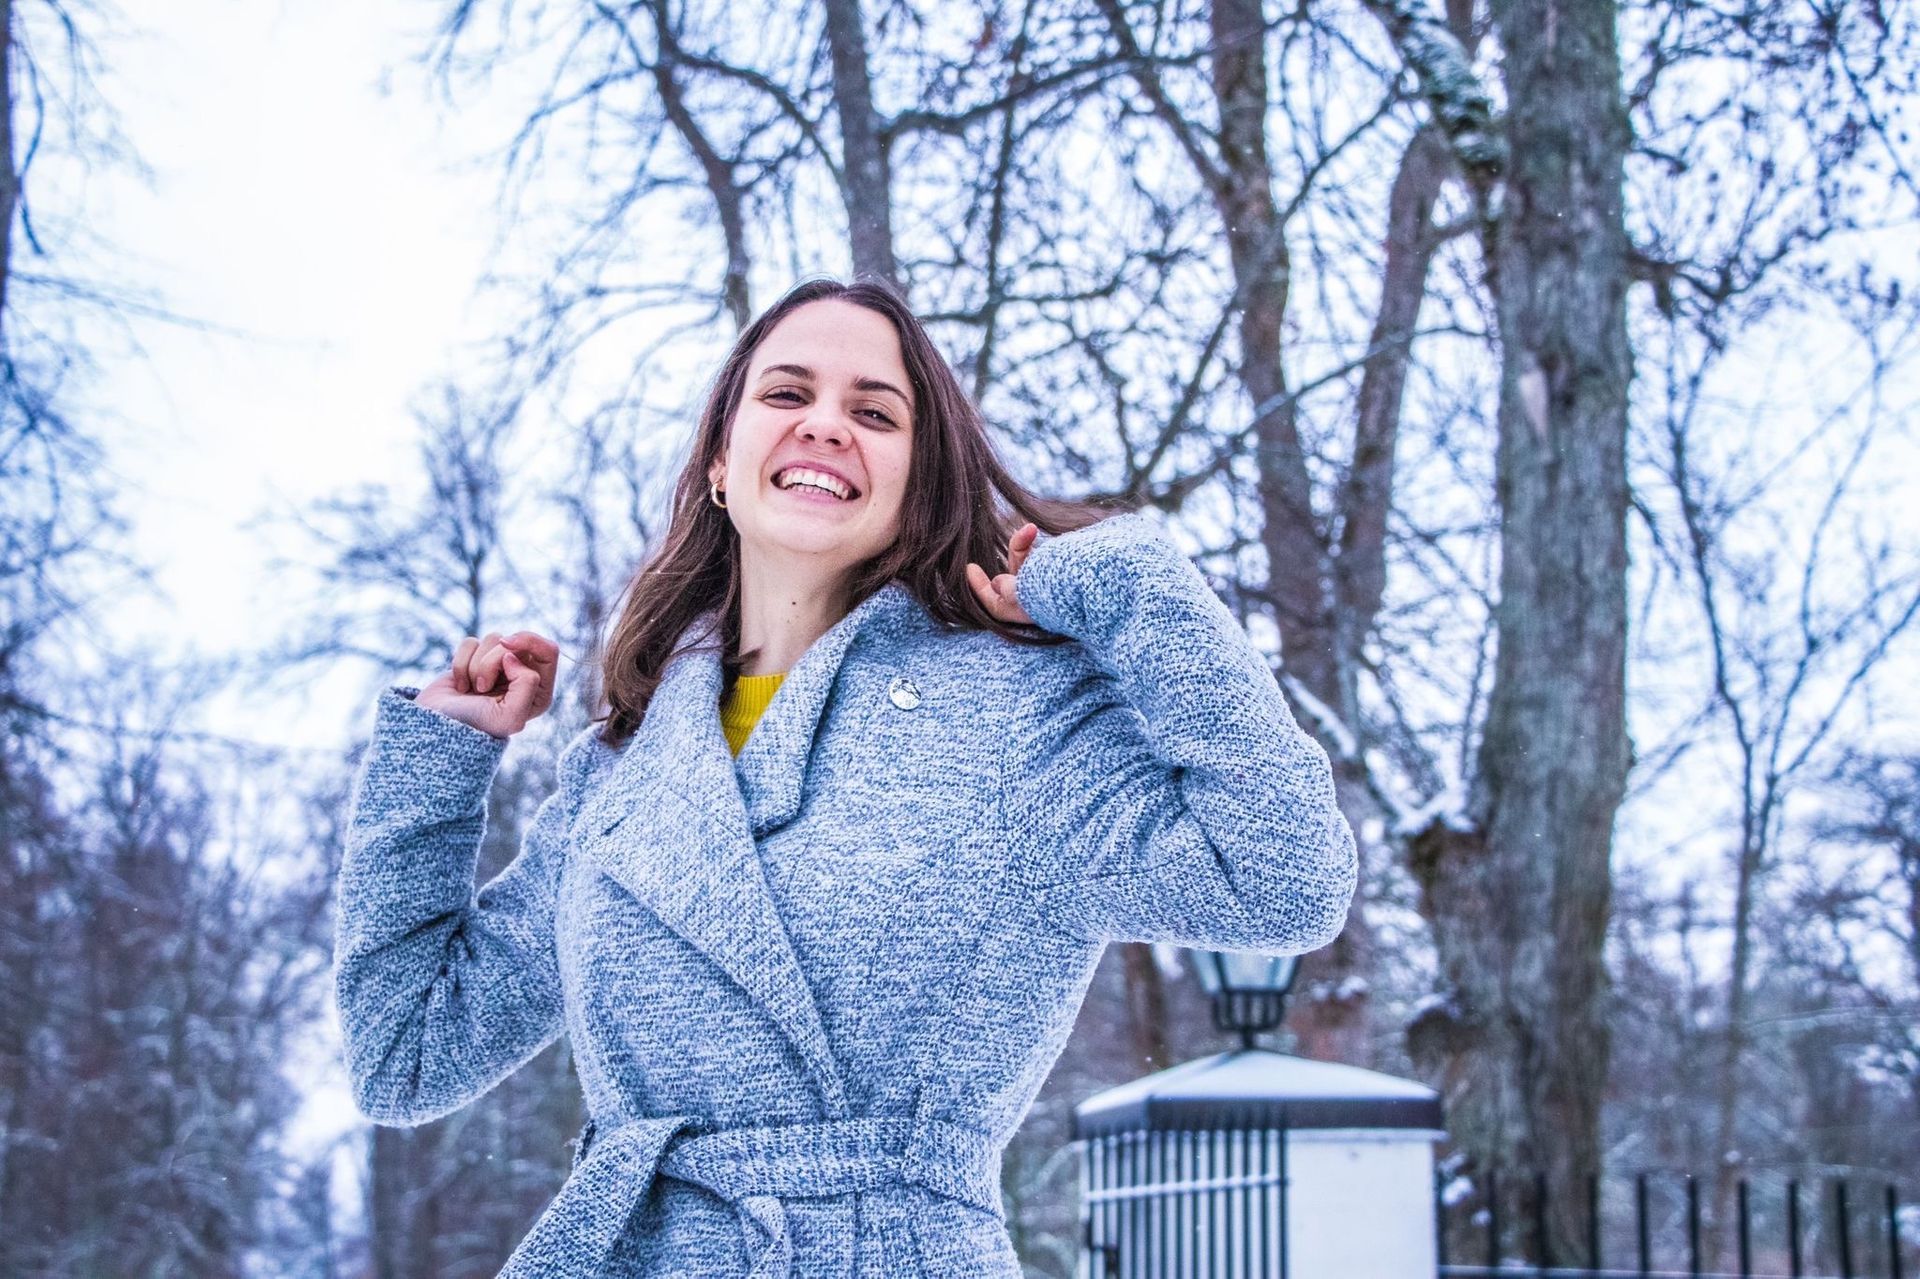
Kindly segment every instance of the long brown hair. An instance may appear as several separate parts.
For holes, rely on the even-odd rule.
[[[748,656],[739,652],[740,573],[738,537],[727,513],[710,501],[708,471],[726,449],[751,359],[762,340],[787,314],[812,301],[835,298],[880,313],[894,324],[913,391],[915,409],[908,477],[897,540],[885,551],[853,567],[850,600],[855,605],[896,577],[935,619],[964,630],[991,630],[1014,642],[1046,646],[1066,641],[1043,630],[1001,622],[984,609],[966,578],[965,565],[972,560],[992,573],[1005,572],[1007,539],[1026,521],[1055,536],[1132,508],[1036,495],[1018,483],[997,458],[981,415],[904,299],[884,282],[823,279],[804,280],[771,305],[741,332],[710,388],[691,453],[675,486],[670,523],[659,545],[634,574],[601,657],[602,742],[621,748],[640,724],[677,639],[700,613],[720,609],[724,699]]]

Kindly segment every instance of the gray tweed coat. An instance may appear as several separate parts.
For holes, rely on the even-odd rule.
[[[413,703],[411,687],[384,691],[355,791],[338,894],[335,984],[353,1096],[376,1124],[415,1126],[462,1108],[567,1033],[589,1112],[567,1180],[502,1271],[509,1276],[1019,1276],[998,1186],[1000,1156],[1058,1055],[1106,942],[1129,939],[1293,953],[1324,945],[1340,931],[1355,886],[1356,856],[1322,749],[1297,726],[1266,662],[1196,568],[1145,512],[1038,541],[1016,581],[1021,604],[1038,624],[1079,642],[1046,650],[943,627],[896,580],[861,602],[798,659],[736,760],[718,723],[719,657],[704,646],[674,656],[637,735],[617,753],[584,731],[563,748],[556,792],[537,810],[515,861],[474,892],[486,794],[506,742]]]

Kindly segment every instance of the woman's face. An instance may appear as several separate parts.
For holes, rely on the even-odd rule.
[[[746,556],[777,564],[805,555],[836,569],[846,569],[887,549],[896,539],[908,475],[915,406],[897,335],[887,317],[852,303],[829,299],[807,303],[786,316],[765,336],[750,361],[727,452],[709,474],[718,484]],[[836,493],[797,480],[832,482],[836,476],[841,486]]]

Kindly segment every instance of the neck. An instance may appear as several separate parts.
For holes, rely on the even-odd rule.
[[[748,556],[743,564],[740,627],[740,651],[761,650],[740,668],[743,675],[772,674],[789,670],[820,636],[848,614],[844,600],[844,574],[838,570],[810,573],[799,565],[768,566]]]

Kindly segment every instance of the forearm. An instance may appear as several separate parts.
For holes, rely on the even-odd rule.
[[[564,826],[556,798],[542,808],[521,857],[476,899],[475,874],[489,788],[506,743],[387,692],[381,699],[372,743],[357,782],[339,880],[334,977],[350,1079],[362,1112],[381,1122],[413,1125],[452,1111],[492,1086],[558,1033],[560,1006],[552,954],[551,855],[555,836]]]
[[[485,803],[506,744],[387,690],[379,697],[374,731],[354,787],[339,877],[337,954],[354,959],[416,937],[422,929],[462,911],[472,897],[479,846],[485,829]]]

